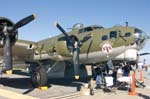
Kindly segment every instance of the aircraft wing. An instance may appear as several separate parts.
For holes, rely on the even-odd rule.
[[[37,47],[37,46],[35,42],[22,40],[17,40],[17,41],[13,47],[12,48],[13,63],[15,63],[15,61],[21,61],[25,62],[25,61],[30,59],[32,56],[32,54],[33,56],[35,51]],[[3,48],[0,48],[0,56],[3,61]]]

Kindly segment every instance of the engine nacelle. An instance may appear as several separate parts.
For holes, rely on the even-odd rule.
[[[0,17],[0,45],[2,48],[3,44],[4,37],[5,35],[3,33],[4,25],[7,25],[9,27],[10,25],[10,27],[14,25],[14,23],[10,20],[6,18],[2,17]],[[14,45],[16,41],[18,38],[18,31],[17,30],[9,34],[11,45]]]
[[[138,59],[138,53],[136,49],[129,49],[127,50],[116,57],[115,60],[119,60],[132,61],[137,61]]]
[[[56,44],[55,49],[56,47],[56,52],[60,55],[66,57],[72,57],[72,55],[71,50],[70,52],[66,41],[58,41]]]
[[[128,61],[136,61],[137,60],[137,56],[138,54],[136,49],[129,49],[125,51],[124,55],[124,59]]]

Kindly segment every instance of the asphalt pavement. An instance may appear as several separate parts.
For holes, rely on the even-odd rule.
[[[0,99],[41,99],[74,99],[72,98],[79,99],[86,99],[84,98],[93,99],[128,99],[150,99],[150,79],[148,79],[146,78],[147,72],[143,70],[143,74],[144,84],[147,86],[143,89],[144,88],[136,88],[136,92],[139,94],[136,96],[132,96],[128,95],[128,91],[115,90],[114,92],[106,93],[101,89],[97,90],[95,90],[95,94],[93,95],[84,95],[81,88],[83,85],[88,83],[89,82],[89,78],[81,79],[78,81],[71,79],[63,79],[65,78],[57,79],[50,79],[49,82],[48,90],[41,90],[37,88],[33,88],[31,83],[29,75],[24,72],[17,70],[14,74],[10,75],[6,75],[4,74],[0,76]],[[139,79],[139,73],[137,70],[136,74],[136,78]]]

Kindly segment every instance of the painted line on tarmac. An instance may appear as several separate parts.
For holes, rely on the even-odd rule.
[[[0,96],[11,99],[41,99],[39,98],[38,98],[30,96],[24,95],[11,91],[3,89],[0,89]]]
[[[81,96],[82,94],[82,92],[78,92],[69,94],[66,95],[58,96],[50,98],[48,99],[69,99]]]
[[[83,92],[81,91],[79,92],[77,92],[65,95],[61,96],[53,97],[48,99],[70,99],[78,97],[83,96]],[[94,90],[94,94],[95,94],[101,91],[102,90]]]

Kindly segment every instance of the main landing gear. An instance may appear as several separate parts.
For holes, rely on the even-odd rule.
[[[32,70],[31,75],[31,79],[33,86],[33,87],[37,88],[38,87],[45,86],[47,84],[48,78],[47,73],[44,67],[40,66],[39,66],[37,67],[36,67]]]

